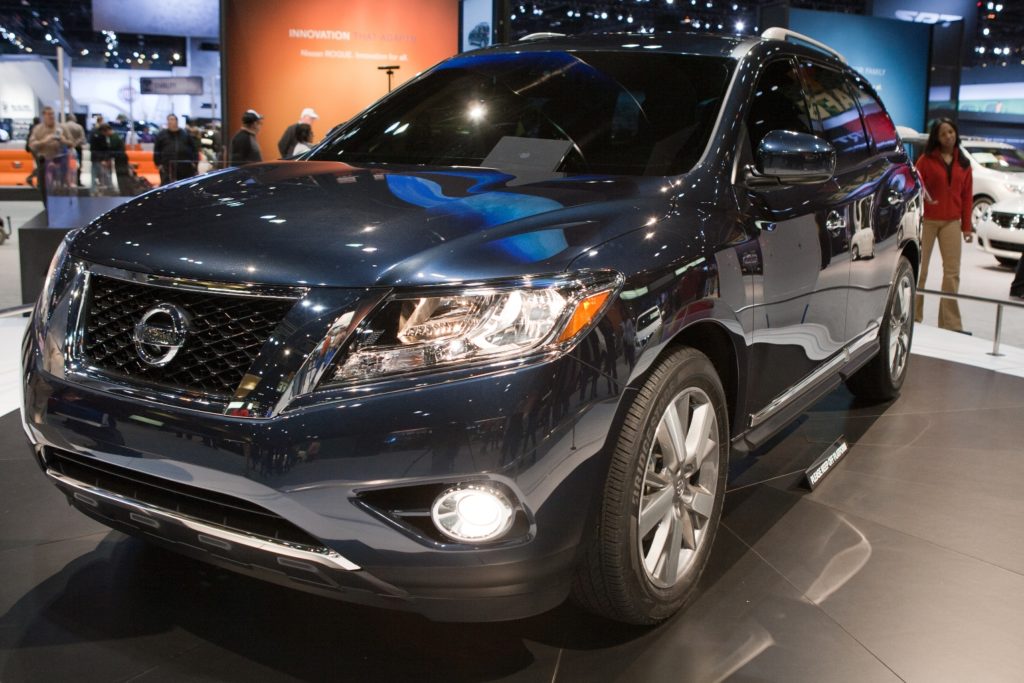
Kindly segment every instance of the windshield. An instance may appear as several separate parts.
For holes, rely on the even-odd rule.
[[[969,150],[976,161],[986,168],[1007,172],[1024,172],[1024,154],[1015,148],[995,147],[976,147],[972,145]]]
[[[474,55],[452,59],[390,96],[362,116],[353,120],[312,153],[311,159],[367,163],[485,166],[518,171],[652,175],[673,175],[689,170],[700,158],[716,120],[734,62],[725,58],[633,52],[532,52]]]

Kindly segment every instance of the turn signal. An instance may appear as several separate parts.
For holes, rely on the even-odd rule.
[[[611,292],[606,290],[587,297],[579,302],[568,324],[562,332],[558,339],[559,343],[570,340],[587,327],[601,311]]]

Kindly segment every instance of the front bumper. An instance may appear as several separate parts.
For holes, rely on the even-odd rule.
[[[604,442],[613,425],[623,385],[595,370],[582,350],[542,363],[451,383],[309,406],[267,420],[250,420],[174,407],[86,386],[46,373],[31,329],[24,349],[26,430],[34,441],[41,466],[77,509],[114,528],[147,538],[179,552],[253,576],[353,602],[418,612],[437,620],[476,621],[524,617],[550,609],[566,597],[581,542],[606,474]],[[401,499],[402,492],[482,479],[498,483],[516,497],[525,523],[516,537],[488,546],[472,547],[435,540],[373,502],[379,492]],[[234,524],[235,509],[273,519],[271,526]]]
[[[990,220],[981,220],[977,227],[978,247],[984,251],[994,256],[1003,258],[1014,259],[1020,258],[1024,252],[1024,229],[1018,228],[1005,228]]]

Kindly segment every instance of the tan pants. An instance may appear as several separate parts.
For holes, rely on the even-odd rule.
[[[958,292],[960,280],[961,249],[962,235],[960,219],[948,221],[925,219],[923,223],[922,244],[922,258],[918,288],[924,288],[934,244],[938,241],[942,265],[942,278],[941,291],[954,293]],[[940,301],[938,323],[940,328],[958,331],[962,331],[962,323],[957,300],[944,298]],[[917,295],[915,318],[917,322],[921,322],[923,314],[923,296]]]

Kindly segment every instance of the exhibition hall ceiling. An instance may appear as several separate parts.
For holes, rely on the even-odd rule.
[[[166,21],[156,14],[172,6],[174,18],[215,16],[219,0],[189,0],[150,7],[125,0],[0,0],[0,54],[30,54],[54,55],[56,46],[61,44],[77,65],[140,69],[163,69],[183,65],[187,57],[186,36],[208,38],[219,35],[215,25],[203,35],[188,33],[166,35]],[[778,0],[540,0],[531,2],[509,1],[508,6],[512,16],[511,35],[515,37],[538,31],[577,33],[597,31],[676,29],[719,31],[748,34],[761,30],[757,23],[758,10],[763,6],[780,4]],[[970,61],[994,64],[1024,64],[1024,4],[1018,0],[976,1],[960,3],[969,11],[978,12],[975,35],[968,36]],[[870,9],[871,0],[794,0],[788,4],[793,8],[864,14]],[[140,33],[126,32],[124,20],[137,27],[146,26],[115,5],[119,2],[134,7],[138,19],[149,17],[158,28],[136,28]],[[934,12],[937,3],[926,0],[905,0],[906,12]],[[115,17],[118,25],[104,26],[102,17]],[[205,49],[218,49],[216,40],[205,40]]]

